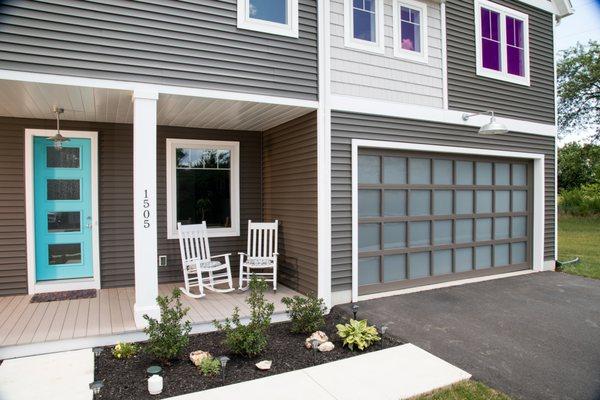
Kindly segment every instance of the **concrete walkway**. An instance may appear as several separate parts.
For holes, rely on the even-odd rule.
[[[366,399],[389,400],[405,399],[465,380],[470,378],[470,374],[411,344],[406,344],[401,346],[391,348],[313,367],[241,383],[171,398],[179,400],[228,400],[233,399],[256,400],[274,399],[283,400],[362,400]]]

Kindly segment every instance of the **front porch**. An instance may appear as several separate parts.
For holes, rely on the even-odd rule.
[[[73,349],[113,344],[119,341],[144,340],[144,335],[141,329],[136,327],[133,310],[135,299],[134,287],[100,289],[95,298],[35,303],[30,303],[31,295],[24,295],[0,297],[0,359],[59,351],[63,349]],[[181,300],[185,307],[189,307],[187,318],[193,325],[192,333],[213,330],[212,321],[225,319],[230,316],[236,306],[240,308],[240,317],[247,318],[250,312],[245,300],[249,293],[237,290],[231,293],[221,293],[209,292],[203,299],[193,299],[182,295]],[[281,302],[281,298],[298,294],[296,291],[281,285],[276,293],[269,289],[265,294],[267,301],[273,302],[275,306],[273,321],[285,320],[285,307]],[[159,284],[159,295],[168,295],[177,284]]]

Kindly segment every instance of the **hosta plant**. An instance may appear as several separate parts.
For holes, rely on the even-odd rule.
[[[349,323],[336,325],[338,335],[343,341],[343,345],[346,346],[353,351],[355,345],[360,351],[365,349],[375,342],[381,340],[375,326],[369,326],[366,319],[358,321],[353,319],[350,319]]]

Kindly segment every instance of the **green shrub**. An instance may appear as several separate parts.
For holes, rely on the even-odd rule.
[[[174,289],[171,296],[157,296],[157,302],[160,308],[161,320],[159,321],[146,315],[143,316],[148,322],[148,326],[143,330],[149,337],[146,351],[160,361],[166,363],[178,357],[187,345],[189,340],[188,336],[191,329],[191,323],[188,321],[182,323],[183,319],[189,310],[189,308],[183,308],[180,301],[181,291],[178,289]],[[174,307],[170,306],[174,301]]]
[[[343,339],[343,345],[348,346],[350,350],[354,350],[354,345],[356,345],[359,350],[363,350],[375,342],[381,340],[375,327],[376,326],[368,326],[367,320],[357,321],[353,319],[350,319],[349,323],[336,325],[338,336]]]
[[[325,325],[324,313],[328,310],[324,303],[323,299],[310,295],[306,297],[296,295],[292,297],[285,297],[281,300],[286,306],[286,312],[290,318],[292,327],[291,331],[295,333],[311,333],[320,329]]]
[[[568,214],[580,216],[587,216],[596,214],[600,214],[600,184],[598,183],[586,185],[579,188],[569,190],[565,190],[560,193],[559,200],[559,211],[564,214]]]
[[[250,321],[247,325],[243,325],[240,320],[239,313],[239,308],[235,307],[232,317],[226,319],[221,323],[215,320],[213,323],[218,330],[225,333],[225,337],[224,343],[232,353],[250,357],[260,354],[266,348],[267,342],[267,337],[266,333],[271,321],[271,317],[274,310],[274,304],[265,301],[264,292],[268,287],[265,281],[252,276],[249,286],[250,294],[246,301],[251,310],[251,316]]]
[[[213,376],[219,373],[221,369],[221,365],[219,360],[212,357],[205,357],[200,363],[198,367],[202,375],[209,376]]]
[[[135,355],[139,352],[139,347],[137,344],[133,343],[122,342],[118,342],[112,349],[112,353],[114,357],[120,359],[125,358],[129,358]]]

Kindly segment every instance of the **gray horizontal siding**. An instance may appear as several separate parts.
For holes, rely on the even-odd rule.
[[[494,2],[529,15],[530,74],[532,84],[528,87],[476,75],[474,11],[474,2],[470,0],[450,0],[446,2],[447,18],[447,41],[448,95],[449,108],[458,110],[475,111],[495,110],[498,115],[543,123],[555,124],[554,87],[554,60],[552,15],[535,7],[529,6],[515,0],[503,0]]]
[[[551,137],[518,133],[494,136],[482,136],[476,134],[477,128],[464,126],[359,114],[333,112],[331,133],[332,165],[332,181],[331,185],[332,207],[332,289],[335,291],[351,289],[352,239],[351,149],[351,139],[365,139],[387,141],[394,141],[438,145],[540,153],[545,154],[545,182],[546,210],[544,252],[544,259],[549,260],[554,259],[554,242],[555,238],[554,225],[555,204],[554,191],[554,147],[555,139]]]
[[[299,98],[313,100],[317,99],[317,6],[314,0],[299,0],[299,39],[237,29],[237,0],[206,0],[186,1],[160,0],[118,1],[114,0],[86,1],[55,0],[45,1],[7,0],[0,3],[0,68],[24,71],[185,86]]]

